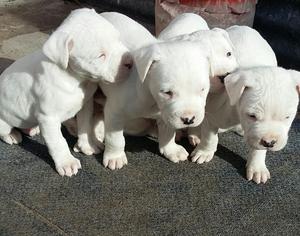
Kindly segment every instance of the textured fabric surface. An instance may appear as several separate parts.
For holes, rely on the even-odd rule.
[[[257,185],[245,179],[245,161],[247,148],[241,137],[233,133],[222,134],[216,157],[211,162],[201,166],[188,161],[178,164],[173,164],[159,155],[156,141],[141,137],[126,137],[129,165],[119,171],[111,171],[104,168],[101,163],[102,155],[86,156],[75,154],[81,161],[83,169],[73,178],[61,177],[55,172],[53,164],[40,137],[34,138],[24,137],[23,144],[12,146],[0,142],[0,194],[1,198],[0,235],[241,235],[298,235],[300,230],[300,175],[299,171],[300,163],[300,122],[296,121],[291,131],[289,143],[283,151],[268,154],[267,162],[272,178],[266,185]],[[67,136],[71,147],[74,143],[74,139]],[[183,145],[190,149],[187,143],[183,141]]]
[[[266,185],[257,185],[245,179],[245,163],[247,148],[241,137],[233,133],[226,133],[221,135],[218,151],[212,162],[200,166],[188,161],[176,164],[170,162],[159,155],[156,141],[141,137],[127,137],[126,149],[129,165],[118,171],[107,170],[102,165],[102,154],[94,156],[74,155],[80,159],[83,169],[73,178],[61,177],[57,174],[41,137],[31,138],[24,136],[23,142],[19,145],[10,146],[0,141],[0,235],[8,236],[21,235],[99,235],[103,236],[110,235],[222,235],[300,235],[300,116],[291,130],[289,142],[285,149],[279,152],[268,154],[267,163],[272,177]],[[0,45],[4,46],[3,39],[37,30],[53,29],[53,23],[58,22],[57,9],[66,11],[65,7],[55,7],[58,1],[42,1],[43,9],[43,20],[35,15],[41,15],[40,5],[23,7],[13,11],[0,11],[0,29],[4,29],[0,35]],[[0,72],[12,62],[7,55],[2,54],[0,61]],[[24,43],[20,40],[14,42],[15,48],[27,49]],[[66,135],[70,147],[74,147],[75,139]],[[190,147],[185,140],[181,143],[191,151]],[[32,44],[37,44],[37,38],[32,36]],[[59,20],[66,16],[60,13]],[[21,30],[15,26],[22,26]]]

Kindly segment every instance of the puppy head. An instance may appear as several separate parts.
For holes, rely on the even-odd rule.
[[[197,44],[193,42],[181,41],[172,41],[174,42],[161,43],[145,47],[135,52],[134,57],[135,62],[139,76],[143,83],[149,88],[150,92],[161,112],[162,117],[166,124],[176,129],[198,126],[203,120],[207,94],[209,90],[209,65],[206,52]]]
[[[230,101],[231,105],[237,105],[238,112],[240,117],[241,124],[245,133],[245,138],[248,144],[255,149],[277,151],[281,149],[286,145],[288,137],[288,132],[292,122],[296,114],[299,98],[297,88],[300,84],[300,73],[295,71],[287,70],[277,67],[259,67],[251,69],[235,72],[225,78],[225,85]]]
[[[224,78],[228,74],[232,72],[238,68],[238,64],[235,55],[233,45],[230,39],[228,34],[224,29],[215,28],[211,30],[200,30],[192,33],[188,35],[178,37],[186,40],[190,40],[199,42],[203,47],[207,48],[210,52],[209,56],[210,68],[210,79],[211,85],[210,92],[218,91],[220,88],[224,88],[224,84],[221,81],[220,77]]]
[[[65,70],[69,70],[82,77],[95,81],[116,82],[127,78],[131,67],[132,67],[133,61],[128,49],[121,43],[119,33],[109,22],[99,15],[94,10],[86,9],[80,9],[72,12],[49,38],[43,46],[43,52],[50,60],[58,65]]]
[[[232,43],[227,32],[225,30],[217,28],[213,28],[215,29],[212,29],[209,36],[210,40],[211,48],[210,46],[211,52],[210,60],[211,68],[211,77],[218,76],[225,76],[238,68],[238,64],[234,53],[234,48]]]

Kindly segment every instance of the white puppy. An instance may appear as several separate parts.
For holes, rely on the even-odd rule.
[[[104,130],[103,110],[101,106],[103,106],[105,102],[105,98],[101,97],[100,106],[99,105],[99,98],[94,97],[94,99],[88,101],[80,112],[76,115],[76,119],[71,119],[63,123],[73,135],[78,136],[78,140],[74,147],[74,151],[78,152],[82,152],[87,155],[98,154],[102,148],[103,150]],[[125,46],[131,51],[133,51],[140,48],[157,42],[157,39],[144,27],[142,25],[123,14],[115,12],[102,12],[100,15],[112,24],[116,30],[118,30],[120,35],[120,39]],[[128,130],[129,132],[134,131],[133,133],[138,134],[144,133],[144,129],[147,129],[148,121],[139,120],[135,122],[136,126],[130,124],[126,125],[130,127]]]
[[[297,86],[299,90],[300,80],[300,73],[292,70],[288,70],[278,67],[259,67],[250,69],[238,71],[226,77],[225,82],[226,92],[225,90],[221,93],[208,95],[205,118],[201,126],[201,141],[191,155],[192,161],[200,164],[211,160],[217,148],[218,140],[218,129],[230,129],[240,123],[245,133],[245,140],[250,148],[249,156],[247,162],[247,176],[248,180],[253,180],[257,183],[264,183],[270,178],[270,174],[265,164],[265,158],[267,150],[273,151],[277,151],[283,148],[287,142],[289,129],[297,111],[298,99]],[[282,96],[278,97],[279,92]]]
[[[277,66],[277,62],[276,57],[274,52],[270,46],[264,38],[255,30],[247,26],[232,26],[225,30],[228,32],[231,41],[234,46],[234,53],[238,62],[239,68],[243,69],[260,66]],[[210,93],[216,93],[224,91],[224,85],[219,77],[210,78],[211,86]],[[195,147],[200,141],[198,134],[200,135],[199,128],[192,128],[188,130],[190,143]],[[242,134],[243,132],[240,127],[236,127],[235,129],[238,133]]]
[[[239,67],[244,69],[259,66],[277,66],[277,61],[276,56],[270,45],[268,43],[256,30],[247,26],[239,26],[235,25],[230,27],[226,29],[233,44],[236,57],[238,61]]]
[[[55,163],[56,169],[60,175],[73,176],[81,167],[79,160],[73,157],[64,138],[61,133],[60,127],[62,122],[74,116],[81,108],[85,101],[92,96],[97,87],[87,80],[97,82],[101,81],[108,83],[124,80],[129,75],[129,68],[132,64],[132,59],[128,54],[128,49],[119,41],[119,34],[111,24],[93,10],[87,9],[80,9],[72,12],[49,38],[44,45],[43,49],[18,60],[5,70],[0,78],[0,138],[7,143],[11,144],[21,142],[21,134],[14,127],[25,129],[39,125],[42,134],[51,155]]]
[[[135,65],[129,79],[118,85],[108,85],[100,83],[102,89],[107,98],[104,112],[105,122],[105,148],[103,164],[111,169],[119,169],[128,162],[124,151],[125,141],[123,135],[123,131],[126,123],[141,118],[150,118],[158,120],[159,140],[159,145],[160,151],[165,157],[174,162],[182,161],[187,159],[188,154],[183,147],[175,143],[175,130],[181,128],[198,126],[201,122],[204,116],[204,110],[206,98],[209,88],[209,64],[205,50],[198,44],[192,42],[175,41],[167,43],[159,43],[144,47],[138,50],[133,53]]]
[[[239,68],[246,68],[258,66],[276,66],[277,62],[275,54],[270,46],[264,38],[255,30],[247,26],[233,26],[226,29],[227,35],[224,33],[225,37],[229,37],[234,49],[234,54],[238,62]],[[204,38],[206,33],[199,33],[203,30],[209,30],[205,21],[201,16],[191,13],[185,13],[176,17],[175,17],[167,27],[162,31],[158,37],[159,39],[166,40],[171,38],[186,35],[182,38],[192,37],[194,39],[198,37],[199,43],[204,43],[200,40]],[[225,76],[221,74],[215,73],[215,75],[210,77],[211,85],[210,92],[216,92],[220,89],[225,88],[221,81]],[[221,43],[211,37],[211,44],[216,56],[220,54],[220,50],[215,48]],[[233,72],[228,70],[228,73]],[[209,43],[207,46],[210,47]]]
[[[157,42],[157,39],[144,27],[142,25],[123,14],[116,12],[104,12],[100,14],[100,15],[110,22],[115,28],[119,31],[121,40],[131,52],[132,51],[140,48]]]
[[[172,38],[166,41],[178,40],[187,41],[192,41],[197,43],[209,51],[210,73],[210,81],[214,78],[220,77],[224,77],[238,68],[238,64],[235,56],[233,44],[232,43],[227,32],[224,29],[215,28],[211,30],[199,30],[192,33],[178,36]],[[211,86],[210,91],[213,89]],[[213,85],[212,81],[210,85]]]
[[[200,16],[196,14],[192,13],[184,13],[175,17],[168,25],[164,30],[162,30],[158,36],[158,39],[163,40],[167,40],[169,39],[180,35],[189,34],[196,31],[201,30],[209,30],[209,28],[205,20]]]
[[[255,30],[247,26],[233,26],[226,29],[234,50],[234,56],[236,57],[237,63],[239,68],[249,68],[259,66],[277,66],[277,62],[275,54],[270,46],[264,38]],[[164,30],[164,34],[158,37],[165,39],[178,36],[184,38],[192,37],[192,39],[198,38],[203,40],[206,37],[202,30],[203,28],[203,18],[193,14],[187,13],[185,17],[177,16],[172,22],[172,27],[167,26]],[[223,80],[224,78],[224,74],[218,73],[213,73],[215,74],[210,76],[210,93],[215,93],[222,92],[224,88]],[[188,128],[188,135],[191,145],[196,146],[200,141],[198,136],[199,132],[199,128]],[[213,55],[220,55],[216,49],[216,45],[219,45],[215,36],[215,39],[212,38],[211,42],[212,48],[217,52]],[[236,130],[240,133],[244,132],[237,126]],[[198,43],[203,43],[200,39]],[[204,42],[204,45],[210,45]],[[213,63],[216,59],[210,61]],[[185,37],[181,35],[186,34]],[[230,61],[223,61],[229,63],[229,62]]]
[[[227,32],[221,29],[214,29],[212,30],[201,30],[189,35],[182,35],[165,41],[167,43],[172,43],[172,41],[194,41],[207,50],[210,67],[210,76],[223,76],[231,72],[236,69],[238,65],[233,52],[233,48],[228,35]],[[119,13],[108,12],[100,14],[111,22],[121,33],[122,42],[131,50],[158,42],[143,26],[129,18]],[[135,120],[134,124],[125,124],[125,132],[138,135],[147,133],[148,132],[153,133],[153,129],[149,128],[149,124],[153,124],[153,122],[142,120]],[[86,154],[90,154],[95,153],[96,148],[93,148],[97,145],[87,142],[87,139],[83,140],[79,138],[75,150],[77,151],[81,151]],[[96,136],[102,137],[105,130],[97,129]],[[81,128],[88,125],[91,121],[91,115],[89,118],[90,122],[86,122],[87,125],[83,125],[83,118],[82,120]],[[201,55],[198,62],[199,64],[203,62]],[[164,39],[159,41],[164,43]],[[81,113],[76,116],[81,117]],[[192,15],[199,17],[194,14],[190,14]],[[90,102],[90,107],[93,105]],[[195,62],[197,64],[197,58]],[[98,123],[101,123],[100,119]],[[104,127],[102,125],[98,127]],[[132,132],[134,131],[140,131],[138,132]],[[91,141],[93,138],[89,138]]]

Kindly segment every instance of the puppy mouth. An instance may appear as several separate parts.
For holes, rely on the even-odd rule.
[[[217,76],[217,78],[222,82],[220,83],[224,84],[224,81],[225,77],[229,75],[231,73],[226,73],[225,75]]]

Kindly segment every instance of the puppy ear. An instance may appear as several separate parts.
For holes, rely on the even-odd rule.
[[[290,73],[292,77],[296,84],[296,88],[300,96],[300,72],[295,70],[289,70]]]
[[[69,54],[74,45],[73,46],[73,41],[70,35],[64,32],[60,31],[54,31],[56,32],[52,33],[48,40],[47,40],[43,46],[43,53],[52,61],[63,68],[64,69],[66,69],[68,65],[69,58]]]
[[[227,31],[223,29],[219,28],[213,28],[212,31],[220,33],[228,42],[232,48],[233,50],[234,48],[234,46]]]
[[[152,46],[147,46],[137,50],[133,53],[133,57],[137,70],[139,77],[142,82],[144,82],[145,79],[149,70],[153,63],[159,61],[161,57],[160,56],[160,51],[158,46],[156,45],[150,45]]]
[[[249,74],[253,74],[249,71],[240,71],[233,73],[225,77],[224,82],[226,90],[230,100],[230,105],[232,106],[236,104],[237,104],[245,89],[246,88],[253,87],[255,82],[251,75]]]

